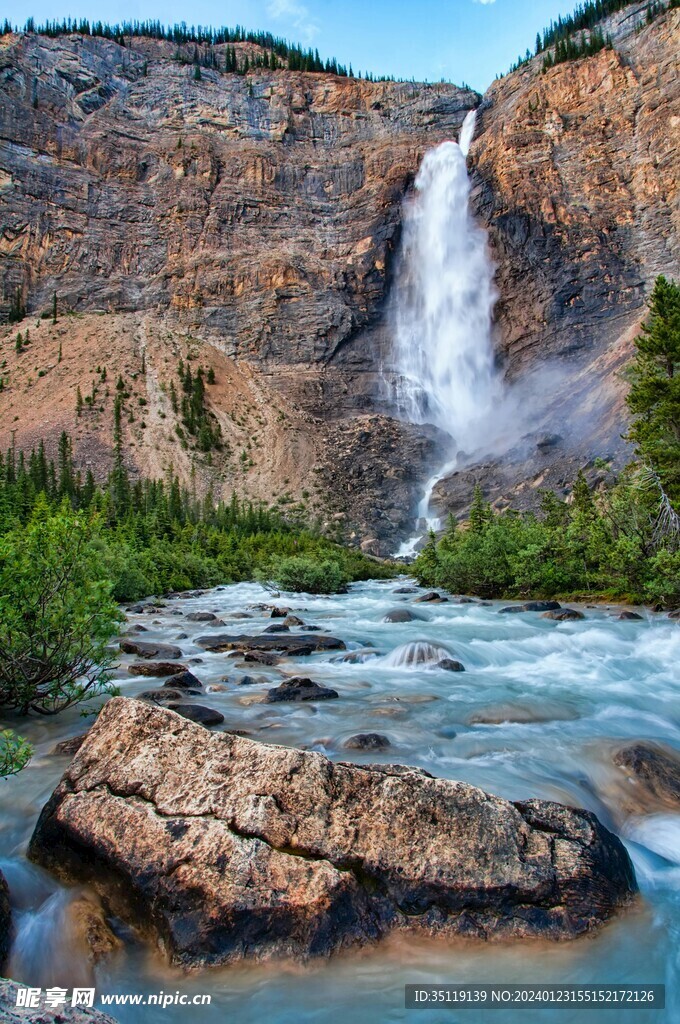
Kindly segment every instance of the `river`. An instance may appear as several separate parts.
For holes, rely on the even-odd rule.
[[[124,929],[124,949],[91,972],[80,949],[71,947],[64,925],[64,907],[72,895],[26,861],[24,852],[38,815],[69,759],[50,753],[56,742],[81,732],[86,724],[76,708],[56,718],[21,722],[21,730],[36,746],[30,767],[0,786],[0,865],[11,886],[18,936],[9,971],[19,982],[70,987],[91,980],[100,992],[204,992],[212,994],[211,1007],[117,1008],[111,1011],[121,1022],[267,1021],[276,1024],[415,1020],[477,1022],[488,1018],[476,1011],[404,1011],[404,984],[426,982],[666,982],[667,1010],[634,1010],[621,1020],[668,1022],[679,1019],[680,816],[645,807],[626,815],[620,770],[612,765],[611,754],[627,741],[652,738],[680,748],[680,625],[664,615],[644,612],[644,621],[618,621],[615,608],[584,608],[586,620],[560,623],[542,619],[538,613],[499,614],[499,603],[413,603],[417,594],[392,593],[409,580],[354,584],[344,596],[280,595],[275,602],[344,640],[349,650],[375,649],[351,664],[335,651],[256,670],[263,683],[242,687],[231,683],[199,700],[225,714],[225,727],[244,730],[255,739],[317,750],[336,760],[409,762],[442,777],[463,780],[510,799],[541,797],[587,807],[624,840],[634,862],[642,893],[638,904],[593,936],[571,942],[491,945],[398,939],[304,967],[289,964],[241,966],[186,976],[172,970]],[[258,584],[239,584],[206,592],[194,598],[169,600],[160,612],[129,616],[149,629],[139,637],[178,643],[193,672],[208,686],[235,672],[233,658],[200,650],[191,640],[209,631],[205,624],[186,622],[188,611],[216,611],[232,631],[260,632],[272,620],[248,606],[273,600]],[[283,674],[301,671],[339,691],[340,699],[307,705],[261,704],[257,698]],[[461,673],[406,665],[401,646],[420,640],[446,647],[467,669]],[[392,749],[377,754],[345,749],[344,742],[356,732],[379,732],[389,737]],[[122,656],[115,676],[122,693],[131,696],[156,686],[158,681],[129,674],[132,657]],[[611,1013],[576,1010],[540,1012],[540,1021],[574,1022],[616,1019]],[[388,610],[407,606],[423,619],[399,624],[381,622]],[[525,1021],[527,1012],[502,1009],[492,1015],[497,1024]],[[249,612],[251,620],[229,619],[236,612]]]

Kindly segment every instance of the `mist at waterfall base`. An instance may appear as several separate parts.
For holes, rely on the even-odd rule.
[[[25,720],[20,725],[37,751],[29,767],[0,786],[0,867],[8,879],[14,914],[15,942],[7,970],[18,982],[35,985],[95,985],[98,993],[211,993],[212,1005],[190,1010],[183,1006],[110,1007],[119,1024],[247,1024],[259,1020],[279,1024],[376,1024],[413,1019],[461,1024],[524,1024],[529,1018],[556,1024],[582,1024],[629,1019],[637,1024],[672,1024],[680,1018],[680,815],[645,799],[612,762],[614,751],[643,739],[680,747],[680,699],[676,674],[680,653],[680,627],[666,616],[645,613],[642,621],[618,621],[614,610],[582,608],[585,620],[557,623],[534,614],[498,615],[499,604],[411,604],[424,590],[405,595],[392,593],[403,581],[355,583],[346,594],[330,597],[283,593],[279,600],[308,623],[320,626],[346,642],[347,652],[328,651],[306,658],[283,658],[277,666],[258,666],[257,682],[247,687],[220,681],[234,672],[234,658],[205,651],[194,643],[206,624],[187,620],[188,612],[214,610],[234,633],[244,628],[239,616],[248,610],[248,632],[259,633],[273,622],[262,606],[272,596],[258,584],[236,584],[189,599],[168,599],[163,609],[129,615],[129,627],[144,625],[146,639],[178,645],[205,686],[204,702],[225,714],[225,729],[242,730],[253,739],[316,751],[340,761],[406,763],[513,800],[550,799],[589,809],[623,839],[634,861],[642,897],[599,931],[571,942],[453,942],[395,935],[378,944],[303,965],[283,961],[245,964],[187,974],[169,966],[161,954],[119,921],[112,922],[124,942],[119,951],[94,966],[73,928],[74,902],[83,898],[82,890],[67,888],[25,859],[26,844],[40,812],[70,759],[50,753],[58,742],[83,731],[89,724],[75,707],[56,717]],[[576,1008],[528,1013],[525,1006],[501,1008],[491,1015],[475,1009],[404,1012],[404,985],[453,982],[666,983],[666,1011],[636,1009],[613,1014]],[[261,704],[266,690],[292,674],[308,676],[337,690],[340,698],[315,704]],[[130,673],[135,657],[121,654],[114,681],[124,695],[133,697],[149,689],[149,677]],[[390,739],[388,750],[363,752],[344,746],[351,735],[376,731]],[[384,622],[386,614],[397,607],[409,608],[420,617],[407,623]],[[453,673],[439,667],[443,656],[459,659],[466,671]]]

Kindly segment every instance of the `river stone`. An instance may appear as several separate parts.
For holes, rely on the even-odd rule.
[[[680,608],[672,611],[668,614],[669,619],[680,619]]]
[[[512,803],[465,783],[427,777],[409,767],[374,769],[330,761],[320,753],[260,743],[224,732],[213,735],[159,707],[131,699],[115,698],[108,701],[40,816],[29,846],[29,857],[67,882],[86,882],[94,886],[117,917],[155,929],[172,963],[194,968],[255,958],[323,956],[398,931],[427,936],[466,936],[477,939],[570,938],[594,929],[631,901],[637,887],[631,862],[621,842],[590,812],[538,799]]]
[[[25,987],[9,979],[0,978],[0,1020],[5,1024],[119,1024],[114,1018],[107,1014],[92,1008],[82,1007],[60,1006],[54,1010],[46,1008],[31,1009],[16,1006],[18,989]]]
[[[288,614],[283,621],[283,625],[288,627],[295,626],[305,626],[304,620],[293,614]]]
[[[522,613],[526,610],[523,605],[513,605],[509,606],[505,606],[497,610],[499,614],[511,614]]]
[[[536,600],[523,603],[521,607],[525,612],[537,612],[556,611],[562,607],[559,602],[552,600]]]
[[[338,692],[334,689],[322,686],[310,679],[301,677],[292,677],[285,680],[279,686],[269,690],[264,700],[265,703],[291,702],[301,702],[313,700],[323,700],[339,698]]]
[[[205,726],[217,725],[224,722],[224,715],[214,709],[199,704],[181,703],[170,703],[168,708],[183,717],[195,723]]]
[[[133,675],[139,675],[149,677],[160,677],[180,674],[186,670],[186,666],[180,663],[174,662],[153,662],[148,662],[134,663],[128,667],[128,672]]]
[[[137,699],[163,703],[173,701],[181,701],[186,699],[187,695],[200,695],[201,690],[177,689],[169,687],[162,687],[154,690],[144,691],[136,695]]]
[[[365,734],[357,734],[347,739],[344,745],[345,748],[363,751],[364,750],[381,750],[389,748],[391,745],[390,740],[386,736],[376,733],[367,733]]]
[[[247,651],[243,657],[243,661],[247,663],[255,663],[267,666],[273,666],[279,663],[280,659],[275,653],[267,651]]]
[[[617,617],[619,621],[632,621],[643,620],[644,617],[640,614],[634,611],[624,610]]]
[[[445,658],[436,663],[435,667],[441,669],[454,672],[460,672],[465,671],[464,665],[460,662],[454,659],[449,658]]]
[[[294,656],[301,656],[324,650],[345,650],[344,642],[334,637],[326,635],[318,636],[301,636],[297,634],[263,635],[238,635],[218,634],[214,636],[199,636],[195,641],[196,645],[210,652],[224,652],[232,650],[248,652],[279,652]]]
[[[585,615],[578,610],[569,608],[561,608],[558,610],[552,610],[542,613],[540,617],[546,619],[557,621],[575,621],[585,619]]]
[[[10,945],[12,925],[12,920],[11,907],[9,897],[9,889],[4,875],[0,871],[0,971],[1,971],[8,957]]]
[[[449,599],[436,592],[428,592],[414,599],[415,604],[416,603],[438,602],[439,603],[448,601]]]
[[[163,685],[166,686],[179,689],[189,689],[200,690],[204,684],[189,670],[185,670],[173,676]]]
[[[387,623],[403,623],[418,620],[423,620],[424,616],[415,613],[405,608],[390,609],[381,621]]]
[[[266,608],[270,610],[272,618],[286,618],[290,612],[289,608],[272,605],[267,605]]]
[[[212,612],[200,611],[195,612],[191,612],[186,615],[186,620],[196,622],[214,622],[218,621],[218,616]]]
[[[471,713],[466,719],[466,724],[473,725],[477,724],[498,725],[506,723],[528,724],[555,721],[567,721],[577,719],[578,715],[573,709],[566,706],[541,700],[540,704],[534,705],[509,702],[494,704]]]
[[[147,632],[149,628],[139,623],[136,623],[129,628],[124,635],[132,635]]]
[[[398,594],[413,594],[418,592],[418,588],[411,586],[402,586],[404,587],[395,588],[391,593]]]
[[[369,648],[358,650],[353,650],[341,655],[334,656],[331,660],[334,663],[360,664],[373,658],[381,655],[381,651],[375,648]]]
[[[276,623],[268,626],[264,628],[263,632],[268,634],[275,633],[287,633],[290,631],[288,626],[283,623]]]
[[[128,639],[122,639],[119,646],[123,652],[136,655],[146,660],[159,659],[178,660],[182,655],[181,649],[173,645],[148,641],[135,641]]]
[[[627,775],[646,790],[651,797],[663,806],[677,808],[680,804],[680,753],[671,748],[641,743],[636,743],[617,752],[614,757],[614,763],[625,771]]]

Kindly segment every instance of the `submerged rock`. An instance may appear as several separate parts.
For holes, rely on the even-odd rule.
[[[173,711],[192,722],[200,724],[204,726],[218,725],[224,722],[224,715],[216,710],[199,704],[183,703],[172,703],[168,705],[169,709]]]
[[[642,621],[644,618],[644,616],[634,611],[624,610],[617,617],[619,621]]]
[[[648,807],[653,804],[675,808],[680,807],[680,752],[667,747],[653,745],[646,743],[636,743],[617,752],[614,757],[614,763],[625,771],[628,776],[637,785],[647,791],[647,799],[642,802]]]
[[[436,645],[424,640],[404,644],[393,650],[382,659],[382,663],[388,666],[398,668],[416,668],[420,666],[440,666],[443,661],[452,660],[452,653],[446,648],[441,645]]]
[[[376,733],[366,733],[364,734],[357,734],[347,739],[344,744],[344,748],[358,750],[382,750],[391,747],[391,743],[387,736]]]
[[[163,685],[170,687],[182,689],[193,689],[198,690],[202,689],[203,683],[190,671],[187,669],[173,676]]]
[[[553,611],[547,611],[541,614],[541,618],[557,621],[575,621],[585,619],[585,615],[578,610],[569,608],[560,608],[559,610]]]
[[[225,652],[231,650],[249,652],[282,652],[292,656],[301,656],[324,650],[345,650],[345,645],[343,641],[329,635],[315,636],[302,636],[298,634],[256,635],[238,635],[218,634],[214,636],[199,636],[194,642],[205,650],[213,652]]]
[[[119,1024],[114,1018],[107,1014],[95,1009],[82,1006],[74,1007],[67,1005],[62,1005],[53,1010],[44,1008],[35,1009],[17,1008],[17,996],[19,989],[25,987],[9,979],[0,978],[0,1020],[5,1024]]]
[[[275,666],[280,660],[277,654],[267,651],[249,651],[244,654],[243,661],[247,663],[255,663],[262,664],[266,666]]]
[[[146,660],[157,659],[161,659],[176,660],[182,657],[181,649],[173,645],[158,642],[148,641],[135,641],[128,639],[122,639],[119,646],[123,652],[136,655]]]
[[[30,843],[29,856],[67,882],[86,881],[96,887],[117,917],[155,929],[170,960],[186,967],[217,965],[249,958],[324,956],[349,946],[376,940],[392,931],[490,939],[575,937],[601,924],[632,899],[637,884],[624,846],[590,812],[536,799],[513,804],[467,784],[431,778],[409,767],[367,767],[331,762],[321,754],[259,743],[226,733],[212,734],[157,707],[123,697],[109,701],[41,814]]]
[[[436,668],[454,672],[461,672],[465,670],[464,664],[454,659],[449,658],[445,658],[436,663]]]
[[[392,593],[401,595],[404,594],[413,594],[418,592],[418,588],[413,586],[404,586],[393,589]]]
[[[128,672],[132,675],[141,675],[147,677],[160,677],[180,674],[186,671],[186,665],[175,662],[165,662],[161,661],[157,662],[148,662],[134,663],[128,667]]]
[[[269,690],[265,699],[265,703],[272,703],[285,701],[292,702],[301,702],[313,700],[323,700],[339,698],[338,692],[334,689],[322,686],[310,679],[301,677],[293,677],[286,680],[276,687]]]
[[[202,692],[200,690],[180,689],[176,689],[169,686],[165,686],[160,688],[141,692],[137,695],[136,699],[164,703],[172,701],[182,701],[189,695],[198,695]]]
[[[219,620],[217,615],[210,612],[199,611],[186,614],[186,621],[199,622],[218,622]]]
[[[505,606],[499,609],[499,613],[504,614],[513,614],[527,612],[535,612],[556,611],[561,608],[560,602],[549,600],[537,600],[526,602],[521,604]]]
[[[283,625],[287,627],[296,626],[305,626],[304,620],[293,614],[288,614],[283,621]]]
[[[414,599],[415,603],[442,602],[447,602],[449,599],[436,592],[428,592]]]
[[[398,608],[388,611],[381,621],[385,623],[402,623],[419,620],[423,620],[425,617],[415,613],[405,608]]]

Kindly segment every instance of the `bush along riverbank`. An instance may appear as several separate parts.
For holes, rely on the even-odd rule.
[[[594,597],[658,605],[668,609],[680,606],[680,351],[680,287],[659,276],[649,301],[649,315],[636,342],[636,354],[627,372],[629,387],[627,402],[633,418],[627,438],[635,447],[635,458],[612,488],[593,492],[580,472],[566,501],[549,491],[544,492],[539,513],[494,512],[477,487],[467,523],[460,525],[451,517],[446,532],[438,542],[433,534],[413,566],[419,583],[486,597]]]
[[[47,459],[43,443],[27,457],[11,449],[0,460],[0,713],[51,715],[90,698],[111,692],[107,672],[112,660],[107,645],[118,630],[122,618],[117,603],[160,593],[256,579],[291,590],[319,593],[342,592],[350,582],[395,575],[397,567],[369,559],[356,550],[341,547],[302,523],[288,521],[278,510],[232,498],[229,503],[215,502],[211,495],[198,501],[173,477],[163,481],[129,481],[119,450],[109,480],[98,486],[90,473],[83,482],[72,461],[70,438],[62,434],[57,463]],[[7,729],[0,733],[0,775],[7,776],[25,766],[31,749]]]

